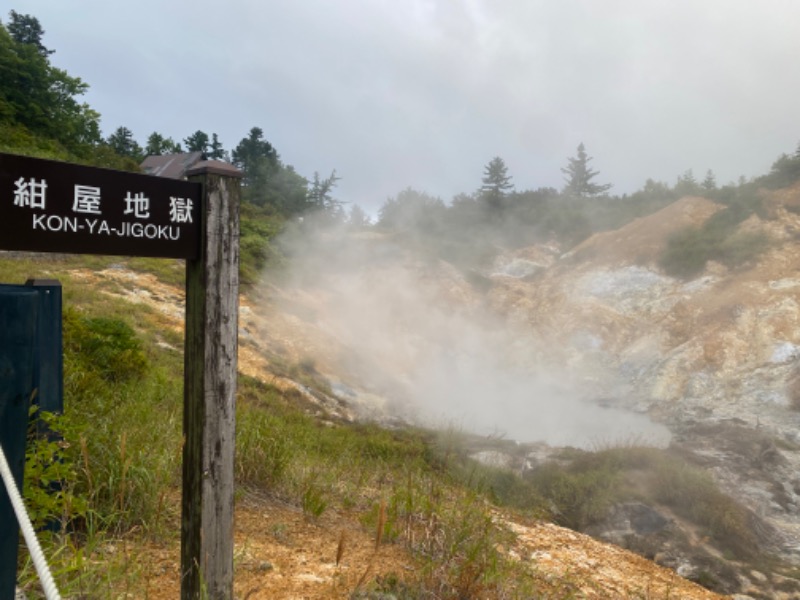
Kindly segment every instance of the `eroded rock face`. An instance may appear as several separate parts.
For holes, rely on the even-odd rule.
[[[566,435],[550,444],[592,446],[576,438],[585,422],[617,421],[621,413],[638,415],[632,435],[644,433],[646,418],[670,430],[672,446],[706,469],[723,490],[740,500],[756,517],[760,551],[800,564],[800,351],[800,215],[784,208],[800,199],[800,188],[768,196],[769,221],[753,217],[741,225],[743,230],[765,232],[774,243],[757,261],[734,271],[711,262],[700,276],[688,281],[666,276],[657,263],[670,235],[688,225],[698,225],[723,207],[703,198],[684,198],[655,214],[637,220],[616,231],[595,235],[565,255],[552,246],[533,246],[504,254],[486,270],[464,273],[437,259],[423,259],[378,237],[360,241],[357,266],[335,271],[336,257],[325,253],[310,285],[269,290],[289,308],[248,329],[267,332],[258,344],[295,355],[295,361],[311,355],[318,373],[327,377],[356,413],[373,419],[392,412],[412,419],[416,411],[441,412],[442,424],[477,424],[527,443],[543,439],[542,430]],[[701,552],[693,553],[667,534],[682,527],[674,519],[658,530],[658,507],[617,506],[599,535],[621,541],[701,580],[705,572],[728,585],[729,576]],[[738,590],[774,585],[746,575]],[[482,453],[478,458],[497,465],[505,462],[503,456]],[[632,441],[594,436],[600,446]],[[547,460],[546,452],[530,454],[531,465]],[[651,443],[647,433],[635,442]]]
[[[779,207],[786,198],[773,202],[773,220],[763,222],[754,216],[741,227],[766,232],[775,244],[757,262],[731,272],[721,265],[709,264],[705,272],[688,282],[663,275],[655,261],[670,232],[687,224],[699,224],[717,209],[706,200],[687,198],[649,217],[635,221],[618,231],[596,235],[566,256],[529,278],[494,277],[488,296],[491,306],[517,326],[524,324],[576,373],[595,377],[595,400],[647,414],[672,430],[672,447],[681,449],[691,461],[704,467],[723,490],[752,510],[760,551],[798,565],[800,561],[800,398],[800,240],[800,216]],[[638,532],[636,514],[651,514],[648,506],[618,505],[593,534],[653,556],[681,572],[713,575],[717,581],[731,579],[712,560],[662,534],[676,525],[665,524],[659,532]],[[748,575],[718,588],[722,591],[776,590],[772,573],[763,581]],[[800,188],[788,194],[791,198],[800,197]]]

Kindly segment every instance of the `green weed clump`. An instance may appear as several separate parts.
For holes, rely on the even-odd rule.
[[[153,527],[157,520],[153,518],[164,508],[165,484],[177,484],[180,461],[180,416],[181,402],[180,381],[170,373],[169,360],[156,365],[146,353],[143,340],[125,320],[117,316],[84,316],[69,306],[64,312],[65,414],[59,418],[67,447],[63,458],[80,473],[75,489],[88,501],[93,516],[107,529],[119,532],[146,523]]]
[[[292,456],[291,441],[286,436],[286,431],[279,419],[264,410],[260,410],[244,405],[237,408],[236,467],[235,475],[237,480],[243,484],[273,489],[282,482],[290,463]]]
[[[576,530],[581,531],[603,518],[614,500],[620,472],[609,464],[598,465],[597,468],[589,469],[574,465],[565,469],[553,463],[541,467],[534,472],[530,480],[533,486],[549,501],[551,513],[557,523]]]
[[[653,495],[658,501],[674,509],[677,514],[698,524],[723,548],[738,558],[751,559],[758,554],[759,542],[753,526],[755,518],[746,508],[719,490],[709,475],[703,471],[675,461],[664,461],[659,464],[657,477],[654,484]]]
[[[581,530],[598,523],[606,517],[611,506],[617,503],[633,500],[643,501],[654,506],[664,506],[691,522],[716,542],[721,549],[743,559],[751,559],[758,550],[759,542],[753,526],[755,518],[746,508],[722,492],[708,473],[668,450],[634,446],[604,449],[593,452],[580,452],[570,458],[566,464],[548,463],[533,471],[527,478],[549,503],[551,513],[556,522],[574,529]]]
[[[142,377],[148,368],[148,362],[141,343],[131,326],[120,318],[83,316],[68,306],[63,315],[64,343],[65,351],[71,362],[69,370],[75,372],[90,373],[98,376],[106,382],[123,382]]]
[[[58,415],[40,411],[34,406],[31,410],[31,420],[45,425],[47,433],[37,436],[37,427],[32,427],[26,447],[26,451],[23,495],[31,522],[37,530],[48,528],[63,529],[69,527],[71,523],[87,520],[89,505],[85,497],[77,492],[79,477],[78,466],[72,461],[67,459],[68,442],[64,441],[64,422]]]
[[[240,282],[245,286],[257,283],[261,274],[268,265],[274,267],[282,264],[282,257],[271,242],[283,228],[284,219],[264,208],[246,202],[241,204],[240,211]]]
[[[727,206],[714,214],[701,227],[688,227],[677,232],[671,236],[659,261],[661,268],[669,275],[687,279],[695,276],[703,271],[708,261],[713,260],[720,262],[729,268],[738,268],[758,258],[769,246],[769,238],[764,232],[743,232],[738,230],[738,226],[752,214],[763,214],[763,207],[760,199],[752,189],[746,188],[737,191],[731,190],[727,193],[721,193],[718,200]]]

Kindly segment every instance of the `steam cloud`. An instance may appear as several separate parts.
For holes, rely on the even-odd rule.
[[[553,445],[589,446],[630,440],[665,446],[669,433],[642,415],[599,406],[590,399],[599,395],[592,378],[552,361],[552,352],[525,331],[511,326],[489,310],[484,297],[451,265],[422,252],[411,252],[405,243],[396,243],[390,235],[371,232],[352,232],[340,227],[316,228],[307,221],[281,241],[290,258],[289,297],[312,297],[318,300],[314,325],[336,344],[333,363],[319,366],[343,379],[344,388],[351,396],[366,392],[388,400],[391,411],[405,419],[439,427],[452,426],[481,434],[501,435],[523,442],[543,441]]]

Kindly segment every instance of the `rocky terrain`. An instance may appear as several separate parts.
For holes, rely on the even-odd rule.
[[[354,412],[372,418],[427,416],[523,441],[586,447],[632,441],[678,449],[711,473],[720,487],[751,510],[761,554],[794,564],[799,558],[800,388],[797,365],[800,348],[798,291],[800,287],[800,216],[792,208],[800,196],[799,188],[763,194],[769,218],[750,217],[739,229],[766,232],[772,245],[758,260],[732,271],[715,262],[690,281],[666,276],[656,263],[671,234],[688,225],[698,226],[722,207],[707,199],[690,196],[616,231],[597,234],[564,255],[555,246],[537,245],[501,255],[492,267],[464,274],[445,263],[406,254],[376,234],[366,234],[347,251],[326,252],[324,261],[313,255],[296,285],[264,288],[262,301],[287,308],[267,317],[263,335],[243,318],[255,344],[313,362]],[[774,585],[795,589],[778,575],[742,574],[735,563],[731,572],[720,571],[725,591],[779,597]],[[660,553],[658,559],[685,574],[700,570],[704,553],[719,554],[719,549],[706,548],[701,552]],[[612,525],[598,536],[619,542]],[[661,512],[658,517],[675,524],[675,516]],[[353,255],[370,259],[353,262]],[[556,402],[563,410],[549,410]]]
[[[799,463],[797,359],[800,354],[799,317],[800,217],[783,206],[797,200],[800,189],[778,192],[771,199],[775,218],[763,221],[753,216],[740,227],[767,232],[774,246],[756,262],[734,272],[712,263],[701,276],[687,282],[664,276],[654,264],[669,234],[685,224],[698,224],[719,208],[706,199],[687,198],[614,232],[596,235],[567,256],[542,265],[530,260],[530,273],[522,277],[494,277],[490,298],[496,309],[574,353],[574,361],[613,375],[597,382],[597,398],[650,416],[670,429],[673,442],[701,459],[724,489],[749,506],[773,531],[768,548],[789,560],[796,560],[800,535],[798,515]]]
[[[798,286],[800,216],[790,208],[800,195],[798,188],[763,196],[772,213],[766,221],[753,216],[739,227],[745,231],[765,231],[772,243],[771,249],[754,262],[734,271],[711,262],[700,276],[686,282],[662,274],[656,263],[670,234],[687,225],[699,225],[721,207],[703,198],[685,198],[655,214],[635,221],[619,230],[594,236],[564,257],[525,250],[505,258],[493,275],[488,297],[493,309],[568,354],[564,358],[595,387],[590,395],[603,404],[646,414],[671,430],[671,445],[711,472],[721,488],[753,512],[752,527],[757,531],[760,552],[794,564],[798,561],[800,481],[797,475],[800,464],[797,358],[800,354]],[[781,597],[761,573],[741,575],[727,590]],[[620,540],[611,527],[599,536]]]
[[[386,545],[375,551],[374,536],[359,523],[357,516],[328,511],[319,519],[309,520],[300,509],[249,491],[237,501],[235,524],[235,594],[242,598],[328,599],[351,598],[366,574],[380,579],[384,574],[414,571],[418,566],[402,545]],[[629,599],[652,598],[678,598],[708,600],[722,597],[680,576],[674,568],[664,567],[621,548],[546,522],[531,523],[497,512],[495,522],[514,533],[515,543],[504,549],[513,559],[528,562],[534,570],[543,598]],[[398,420],[387,399],[345,385],[331,374],[336,389],[351,402],[302,384],[297,377],[285,372],[286,365],[299,359],[310,360],[311,352],[333,361],[334,353],[321,352],[335,342],[321,331],[313,335],[298,324],[296,313],[312,309],[298,304],[292,312],[280,311],[273,304],[275,295],[285,293],[275,286],[241,297],[239,370],[282,387],[303,391],[311,407],[317,404],[326,415],[336,413],[347,419],[376,418],[390,425]],[[182,328],[184,303],[182,289],[159,281],[155,276],[118,265],[99,271],[73,270],[68,273],[72,281],[98,286],[104,293],[146,305],[160,313],[164,327]],[[102,551],[107,560],[138,561],[147,572],[147,597],[157,600],[177,597],[180,588],[178,540],[147,543],[145,549],[136,545],[108,546]],[[508,461],[510,456],[492,451],[476,452],[476,459]],[[342,562],[336,563],[338,542],[346,539]],[[308,294],[304,299],[311,304],[314,297]],[[547,446],[537,445],[546,454]]]
[[[791,208],[800,198],[800,187],[764,195],[770,218],[750,217],[740,228],[767,233],[773,244],[758,260],[733,271],[713,262],[697,277],[685,281],[664,275],[657,262],[670,234],[687,225],[699,225],[722,207],[709,200],[690,196],[616,231],[597,234],[565,255],[554,245],[537,245],[502,254],[492,266],[465,272],[378,232],[321,235],[316,248],[295,249],[294,261],[303,267],[278,279],[269,279],[243,297],[240,317],[241,371],[301,390],[314,403],[348,418],[378,420],[390,425],[401,420],[451,425],[520,442],[512,453],[475,450],[476,458],[523,472],[547,461],[560,445],[583,448],[632,443],[672,448],[709,472],[721,488],[749,509],[758,559],[747,563],[735,560],[668,509],[634,502],[614,507],[605,522],[590,531],[595,537],[631,548],[682,575],[699,579],[698,573],[712,572],[720,590],[740,598],[800,598],[800,587],[787,574],[800,559],[800,373],[796,364],[800,353],[800,275],[800,216]],[[181,322],[180,293],[120,269],[90,275],[120,282],[115,292],[155,305]],[[543,568],[555,554],[546,548],[550,535],[569,536],[546,529],[520,532],[539,545],[531,551]],[[578,569],[577,557],[588,545],[587,537],[558,542],[566,570]],[[618,561],[610,547],[592,554],[593,572]],[[321,387],[304,380],[302,372],[313,372],[327,383]],[[616,597],[608,583],[605,597]]]

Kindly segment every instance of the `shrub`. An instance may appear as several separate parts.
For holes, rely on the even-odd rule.
[[[759,232],[739,232],[738,227],[742,222],[753,214],[762,214],[762,204],[760,198],[749,186],[738,190],[727,190],[717,199],[727,206],[713,215],[700,227],[688,227],[677,232],[671,236],[659,261],[661,268],[669,275],[688,279],[701,273],[709,260],[719,261],[729,268],[737,268],[756,258],[768,248],[769,240],[765,233]]]
[[[742,232],[730,236],[720,243],[715,253],[715,258],[730,268],[735,268],[755,259],[769,247],[769,240],[767,235],[762,232]]]
[[[769,173],[759,178],[759,183],[771,189],[776,189],[790,186],[800,179],[800,152],[793,155],[782,154],[773,164]]]
[[[31,419],[39,419],[47,425],[47,435],[36,436],[31,435],[26,445],[24,484],[24,496],[28,513],[35,528],[40,529],[46,527],[61,529],[73,522],[86,519],[89,507],[86,498],[76,493],[79,478],[78,469],[68,453],[68,443],[63,441],[63,437],[72,438],[70,432],[65,431],[66,425],[62,417],[51,413],[40,412],[36,414],[37,409],[32,406]]]
[[[63,323],[63,333],[65,352],[69,357],[80,363],[78,367],[91,372],[110,382],[121,382],[142,376],[149,365],[141,344],[132,328],[119,318],[97,317],[91,318],[83,316],[68,307],[64,312]]]
[[[712,253],[713,242],[705,237],[701,229],[692,227],[680,231],[672,235],[668,240],[667,246],[659,261],[660,266],[668,275],[687,279],[695,276],[702,272]]]
[[[606,514],[616,497],[615,491],[619,480],[619,470],[608,463],[600,463],[592,467],[576,463],[565,469],[553,462],[537,468],[531,475],[531,482],[536,490],[548,501],[554,518],[559,524],[580,531],[602,519]]]
[[[567,466],[551,463],[542,466],[530,475],[530,480],[537,489],[551,504],[551,510],[559,523],[574,529],[582,530],[604,518],[609,508],[615,503],[636,499],[656,505],[668,506],[678,514],[706,530],[722,549],[731,552],[739,558],[752,558],[758,551],[755,517],[743,506],[722,492],[709,474],[668,451],[643,447],[620,447],[575,455]]]
[[[758,541],[751,523],[751,515],[747,509],[720,491],[709,475],[703,471],[675,461],[662,461],[658,466],[658,474],[653,492],[658,501],[673,508],[678,514],[704,527],[715,540],[724,548],[731,551],[739,558],[751,558],[758,552]]]
[[[241,205],[240,230],[240,282],[244,285],[252,284],[257,282],[262,271],[269,265],[279,264],[281,259],[279,254],[272,245],[271,241],[282,229],[283,219],[270,213],[265,209],[244,201]]]

